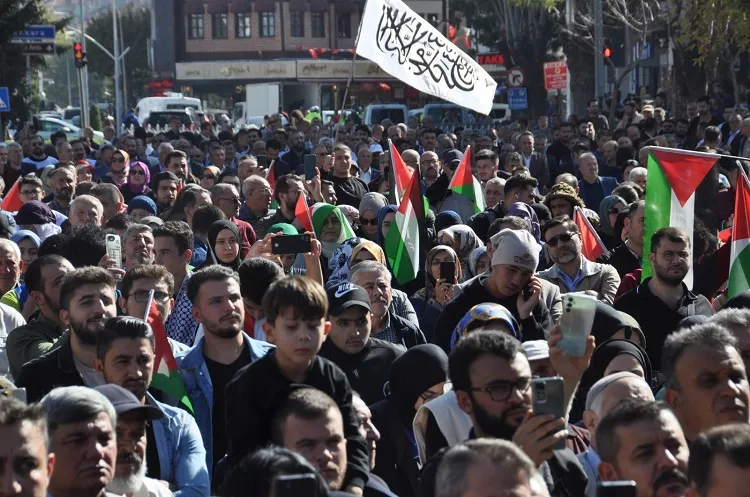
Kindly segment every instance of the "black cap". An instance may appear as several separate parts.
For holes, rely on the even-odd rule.
[[[368,294],[362,287],[346,282],[339,285],[328,290],[327,294],[329,305],[329,315],[339,315],[343,310],[356,305],[362,307],[369,311],[371,308]]]
[[[135,412],[140,411],[147,419],[152,420],[164,417],[162,411],[155,407],[141,404],[133,393],[118,385],[114,384],[106,384],[94,388],[105,396],[112,404],[115,410],[118,415],[128,412]]]
[[[465,155],[460,151],[456,149],[452,149],[447,151],[443,155],[443,163],[452,170],[455,170],[463,159]]]

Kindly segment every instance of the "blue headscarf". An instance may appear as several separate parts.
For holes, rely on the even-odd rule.
[[[522,330],[518,322],[512,314],[503,306],[499,304],[489,303],[484,303],[476,305],[469,310],[459,322],[454,329],[451,337],[450,346],[452,350],[457,342],[464,336],[479,326],[471,326],[477,323],[485,324],[492,321],[500,321],[510,329],[513,336],[520,341],[523,341],[523,337]]]
[[[463,223],[459,215],[454,211],[450,210],[446,210],[439,213],[435,218],[434,226],[436,234],[446,228]]]
[[[383,236],[382,227],[383,221],[386,215],[390,213],[396,213],[398,209],[397,205],[390,204],[382,208],[381,208],[378,214],[377,240],[376,240],[379,245],[385,249],[385,237]]]

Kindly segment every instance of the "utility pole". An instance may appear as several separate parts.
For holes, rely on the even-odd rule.
[[[115,82],[115,127],[118,137],[121,129],[122,102],[121,98],[120,63],[119,37],[116,10],[116,4],[115,0],[111,0],[111,4],[113,23],[114,58],[115,64],[115,72],[114,76]]]
[[[87,66],[84,65],[80,70],[81,74],[81,92],[82,96],[81,103],[81,128],[84,128],[90,124],[89,107],[88,77],[87,70]],[[79,0],[80,15],[81,31],[82,35],[81,40],[84,52],[86,51],[85,22],[83,0]]]
[[[66,64],[67,88],[68,96],[68,106],[72,106],[72,92],[70,76],[70,71],[69,60],[67,57],[65,58]]]
[[[123,54],[123,36],[124,38],[122,27],[122,18],[118,13],[117,17],[118,21],[118,25],[121,37],[120,40],[120,50],[122,83],[123,91],[123,110],[128,107],[128,98],[127,75],[127,71],[125,62],[125,58]]]
[[[595,71],[595,96],[597,99],[604,96],[605,80],[604,62],[603,53],[604,49],[603,34],[603,23],[602,0],[594,0],[594,23],[595,45],[594,55],[595,57],[594,65]]]

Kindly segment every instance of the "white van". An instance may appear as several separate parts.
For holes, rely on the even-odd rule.
[[[184,110],[187,108],[202,112],[202,104],[200,99],[184,96],[180,93],[170,93],[163,97],[147,97],[140,100],[137,104],[135,111],[139,121],[143,125],[147,120],[152,111]]]
[[[400,104],[371,104],[366,107],[365,114],[364,123],[370,126],[380,124],[383,120],[388,119],[395,124],[406,123],[408,119],[408,109],[406,105]]]

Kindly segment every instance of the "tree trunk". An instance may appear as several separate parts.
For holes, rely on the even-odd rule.
[[[574,106],[570,111],[580,117],[585,115],[585,110],[590,99],[596,98],[595,91],[595,84],[594,57],[592,53],[572,43],[565,44],[565,50],[569,72],[571,80],[570,88]]]

